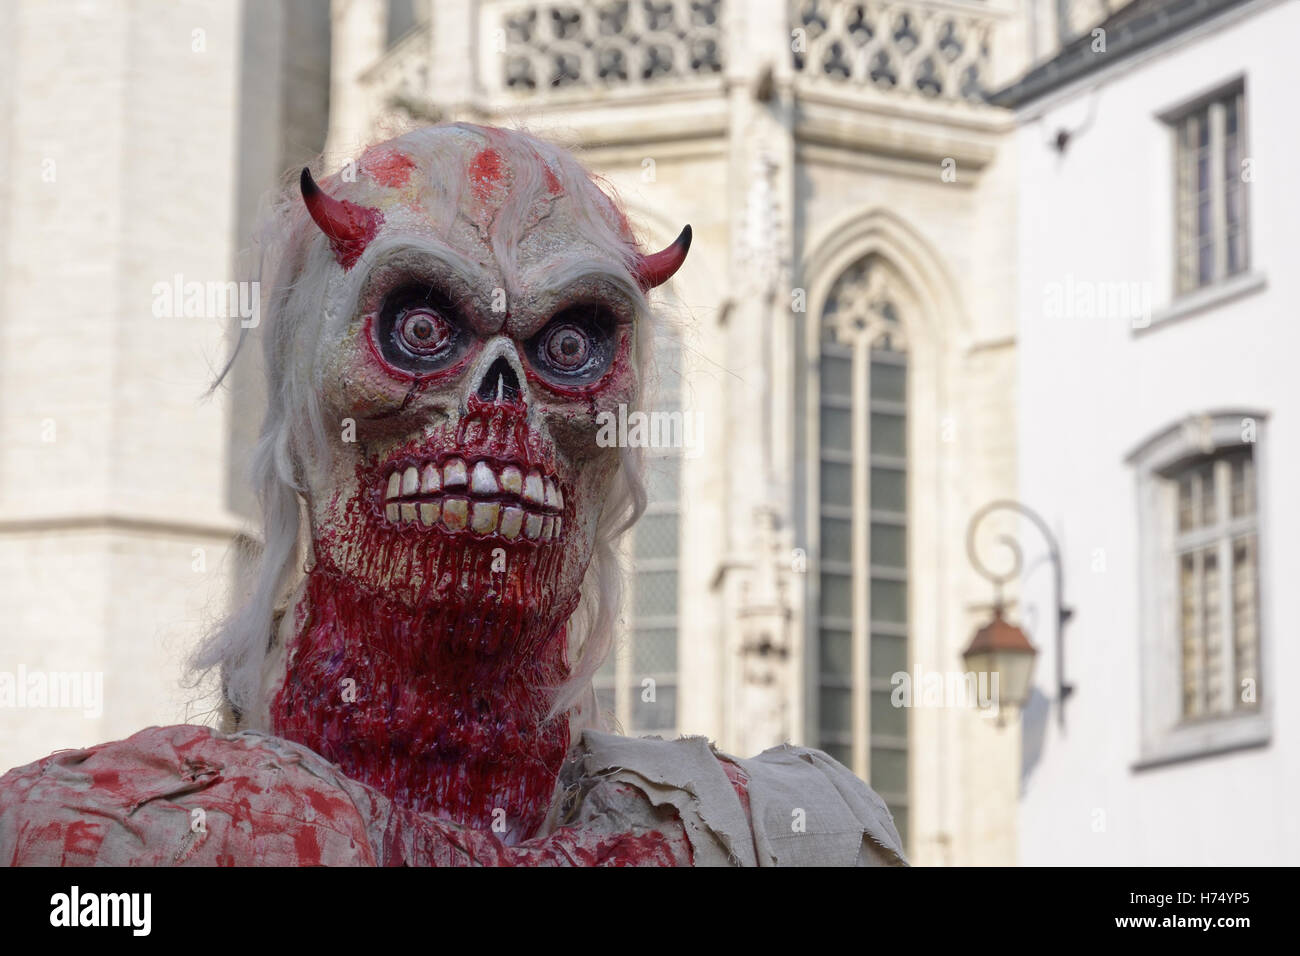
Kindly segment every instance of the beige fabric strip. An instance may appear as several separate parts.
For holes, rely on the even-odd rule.
[[[788,745],[772,748],[749,760],[739,760],[715,750],[706,738],[631,738],[586,729],[571,755],[546,831],[604,811],[599,783],[626,783],[643,792],[654,807],[671,806],[682,820],[699,866],[804,866],[907,865],[901,843],[886,805],[866,784],[821,751]],[[719,760],[728,759],[746,771],[752,832],[741,803]],[[641,825],[652,828],[655,821],[647,818]]]

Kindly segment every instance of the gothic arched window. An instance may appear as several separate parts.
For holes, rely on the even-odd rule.
[[[815,624],[814,727],[821,747],[867,780],[887,802],[906,841],[908,793],[908,712],[891,704],[891,674],[908,669],[907,493],[907,342],[898,312],[907,299],[888,263],[873,254],[852,265],[834,282],[821,316],[818,373],[817,477],[815,514],[819,557],[813,582],[817,599],[810,606]]]

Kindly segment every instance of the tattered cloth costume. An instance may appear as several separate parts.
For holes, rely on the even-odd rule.
[[[702,737],[626,739],[603,731],[591,679],[610,649],[620,603],[617,540],[645,508],[639,451],[597,441],[602,420],[643,401],[658,323],[645,296],[681,268],[691,243],[690,227],[659,253],[642,254],[621,210],[568,152],[523,133],[456,123],[421,129],[370,149],[321,186],[303,169],[296,195],[285,193],[264,236],[262,329],[269,405],[252,469],[263,507],[263,545],[238,609],[197,653],[194,667],[221,675],[222,727],[159,726],[88,750],[63,751],[0,777],[0,862],[12,864],[239,865],[895,865],[905,863],[900,841],[884,802],[846,769],[817,750],[784,746],[743,761],[718,752]]]

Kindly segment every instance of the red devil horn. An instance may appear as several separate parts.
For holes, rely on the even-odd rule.
[[[642,288],[646,290],[659,286],[672,277],[684,262],[692,241],[692,230],[690,225],[686,225],[676,239],[662,251],[646,256],[641,256],[638,263],[636,274]]]
[[[329,240],[337,259],[344,268],[348,269],[356,262],[383,222],[383,217],[379,210],[331,197],[319,188],[308,169],[304,167],[300,179],[300,187],[305,205],[313,220]]]

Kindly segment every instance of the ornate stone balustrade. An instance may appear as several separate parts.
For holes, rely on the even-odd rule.
[[[483,96],[489,108],[644,91],[721,89],[727,51],[725,16],[744,16],[744,6],[728,7],[723,0],[484,0],[476,6],[478,45],[466,67],[474,78],[474,95]],[[1007,15],[978,0],[789,0],[787,25],[791,61],[799,84],[848,86],[905,97],[951,102],[980,101],[993,83],[990,62],[995,27]],[[438,98],[428,67],[432,52],[428,29],[406,36],[366,76],[384,102],[417,111]],[[1125,0],[1092,0],[1105,6]]]
[[[719,80],[725,63],[721,33],[723,0],[551,0],[547,2],[502,1],[482,4],[480,81],[489,95],[547,96],[556,92],[638,88]]]
[[[792,59],[796,70],[811,81],[855,84],[883,91],[949,100],[981,100],[984,95],[996,14],[979,2],[941,0],[791,0]]]

